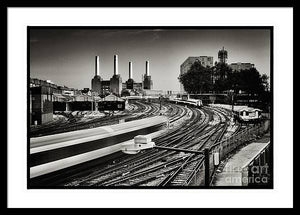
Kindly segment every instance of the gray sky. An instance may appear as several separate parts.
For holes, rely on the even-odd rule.
[[[91,80],[95,73],[95,56],[100,55],[100,76],[104,79],[110,79],[113,74],[113,54],[119,55],[119,72],[124,83],[128,78],[128,62],[133,61],[133,79],[137,82],[141,82],[142,76],[145,72],[145,61],[150,60],[150,74],[152,77],[154,89],[169,90],[179,90],[179,82],[177,78],[180,72],[180,65],[190,56],[213,56],[215,62],[217,59],[217,53],[224,46],[228,53],[228,63],[241,62],[245,62],[254,63],[258,71],[262,74],[266,74],[270,77],[270,31],[262,29],[246,29],[248,30],[234,29],[227,30],[221,29],[217,30],[201,29],[129,29],[111,29],[107,30],[101,29],[30,29],[30,77],[45,80],[51,80],[56,84],[81,89],[87,87],[91,88]]]

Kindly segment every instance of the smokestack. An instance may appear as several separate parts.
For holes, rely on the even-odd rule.
[[[114,55],[114,75],[118,75],[118,55]]]
[[[146,61],[146,76],[149,76],[150,75],[149,70],[149,61]]]
[[[132,76],[132,62],[129,62],[129,79],[133,79]]]
[[[95,76],[100,76],[100,60],[99,56],[95,56]]]

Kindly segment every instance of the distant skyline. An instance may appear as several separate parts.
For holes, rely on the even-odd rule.
[[[45,80],[50,80],[56,84],[81,89],[88,87],[91,88],[91,80],[95,74],[95,55],[100,56],[100,76],[105,80],[109,80],[113,74],[113,57],[116,53],[119,57],[119,72],[124,83],[129,77],[128,64],[129,60],[133,62],[133,79],[137,82],[141,82],[143,73],[145,75],[145,62],[150,61],[150,72],[153,82],[153,89],[170,90],[179,91],[180,87],[178,79],[180,72],[180,65],[190,56],[213,56],[214,62],[218,61],[217,54],[223,47],[228,51],[228,63],[234,63],[238,62],[247,63],[253,63],[257,69],[261,74],[267,74],[270,78],[270,30],[266,29],[99,29],[89,29],[85,28],[67,29],[43,29],[30,29],[30,77]]]

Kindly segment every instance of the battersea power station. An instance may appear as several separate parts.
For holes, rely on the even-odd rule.
[[[141,83],[133,81],[133,72],[132,68],[133,66],[132,62],[129,62],[128,67],[129,75],[128,80],[123,83],[120,75],[118,69],[118,55],[114,55],[114,71],[113,76],[109,79],[111,80],[103,80],[100,75],[100,58],[99,56],[95,56],[95,75],[91,82],[91,87],[92,91],[93,91],[99,95],[105,95],[111,93],[120,97],[122,90],[128,89],[127,90],[139,91],[142,90],[152,90],[153,86],[153,82],[151,79],[149,68],[149,61],[146,61],[145,68],[145,73],[143,76],[142,81]]]

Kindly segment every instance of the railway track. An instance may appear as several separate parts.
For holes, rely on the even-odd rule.
[[[31,126],[30,131],[30,137],[35,137],[54,134],[62,133],[70,131],[92,128],[102,126],[110,125],[119,123],[119,120],[131,121],[148,117],[159,114],[159,104],[154,103],[152,104],[147,104],[138,101],[134,101],[130,106],[130,110],[126,110],[121,114],[117,114],[112,116],[108,114],[105,116],[93,119],[82,121],[82,116],[78,116],[79,111],[73,115],[64,113],[68,118],[67,122],[61,119],[55,122],[40,126],[36,127]]]
[[[100,166],[93,165],[85,169],[81,167],[76,171],[77,166],[69,173],[59,175],[52,186],[78,186],[82,187],[97,186],[103,187],[110,186],[185,186],[191,178],[195,170],[199,168],[203,163],[203,156],[198,154],[160,150],[153,148],[135,155],[123,155]],[[169,121],[172,126],[160,136],[153,139],[157,146],[173,147],[178,148],[201,151],[206,146],[210,146],[221,139],[226,132],[226,128],[228,119],[228,113],[214,108],[203,107],[202,109],[193,108],[169,103],[165,103],[161,107],[163,114],[169,117]],[[130,109],[136,119],[158,114],[161,112],[159,103],[153,103],[135,102],[131,104]],[[143,114],[138,113],[143,112]]]
[[[197,166],[201,165],[203,160],[203,156],[188,153],[181,156],[182,160],[180,159],[175,163],[173,163],[173,159],[177,160],[178,152],[176,156],[171,159],[167,162],[163,164],[159,164],[157,165],[162,166],[162,170],[154,171],[159,167],[155,166],[141,171],[137,174],[133,174],[124,178],[117,178],[110,182],[102,184],[102,186],[147,186],[151,185],[158,186],[184,186],[190,178]],[[211,128],[206,138],[205,137],[200,145],[195,140],[185,144],[185,146],[181,146],[181,148],[186,149],[191,149],[200,151],[207,143],[212,144],[220,140],[221,137],[224,133],[226,126],[221,126],[219,124]],[[154,183],[153,184],[153,180],[158,182]]]
[[[135,157],[129,156],[116,161],[113,163],[101,169],[96,169],[89,175],[74,177],[68,183],[62,184],[65,186],[142,186],[149,183],[156,186],[160,184],[160,181],[172,175],[172,179],[174,183],[170,181],[166,185],[180,184],[184,184],[179,182],[184,180],[178,176],[182,175],[186,175],[188,180],[190,174],[186,174],[188,172],[192,173],[195,166],[199,165],[200,157],[193,154],[184,154],[176,152],[164,151],[159,151],[156,149],[152,149],[134,156]],[[206,145],[210,145],[209,139],[216,141],[220,138],[221,131],[225,132],[227,118],[221,113],[218,114],[218,123],[211,126],[209,126],[210,121],[214,119],[213,115],[217,111],[208,109],[205,112],[198,109],[185,108],[179,107],[181,108],[174,108],[174,112],[173,119],[179,118],[178,113],[185,115],[190,110],[192,113],[191,118],[181,125],[159,137],[154,139],[156,145],[177,147],[196,150],[200,150]],[[220,137],[216,137],[217,133]]]
[[[149,151],[137,155],[133,157],[134,156],[123,156],[125,157],[115,162],[116,164],[109,165],[105,168],[103,169],[102,167],[99,171],[97,168],[93,172],[88,178],[84,177],[85,178],[77,180],[76,178],[75,183],[71,183],[72,186],[76,185],[85,186],[89,186],[91,185],[88,181],[98,177],[99,178],[101,179],[103,174],[106,179],[108,174],[112,177],[126,173],[124,166],[128,168],[128,167],[133,166],[138,166],[135,164],[143,165],[141,164],[147,163],[147,159],[154,161],[155,161],[155,158],[159,160],[162,153],[163,152],[156,153],[156,150],[149,150]],[[184,135],[184,130],[182,127],[178,127],[167,133],[159,137],[154,139],[154,140],[157,144],[166,145],[174,144],[182,139]],[[188,121],[184,123],[186,127],[187,126],[192,123],[196,121],[196,116],[191,116],[191,121],[190,122]],[[172,136],[173,140],[173,141],[169,143],[167,142]],[[197,114],[201,113],[198,110]],[[181,131],[181,135],[180,136],[179,131]],[[114,166],[114,168],[111,167]],[[180,112],[182,111],[181,109]]]

